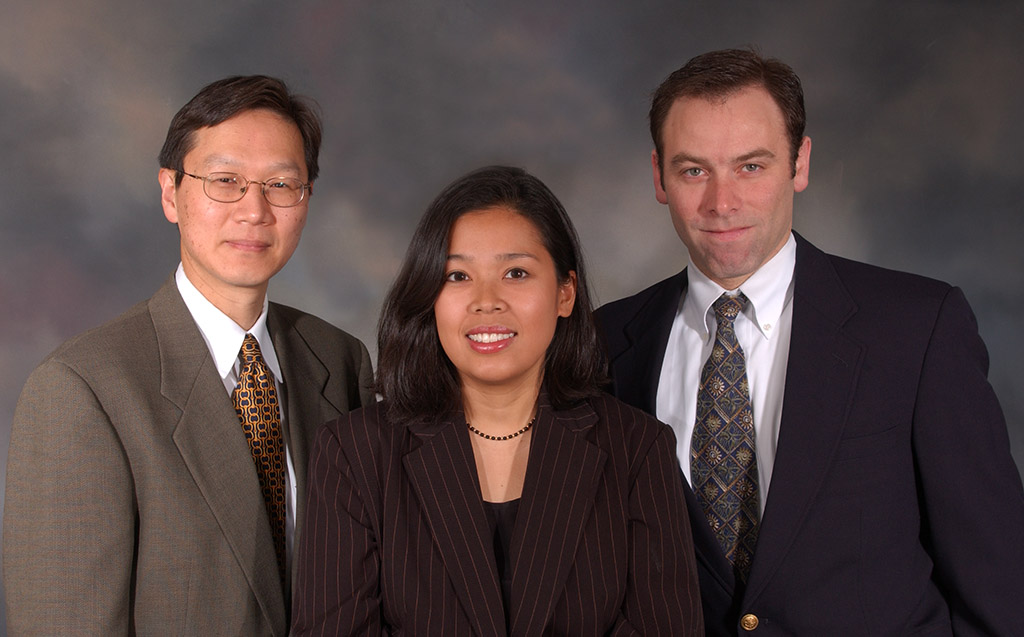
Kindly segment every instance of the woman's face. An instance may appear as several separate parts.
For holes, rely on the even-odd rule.
[[[458,371],[462,388],[536,390],[540,388],[546,351],[554,335],[557,319],[571,315],[575,299],[576,275],[572,271],[568,281],[559,282],[554,263],[533,223],[509,208],[501,207],[465,213],[455,223],[451,231],[444,286],[434,304],[436,326],[442,347]]]

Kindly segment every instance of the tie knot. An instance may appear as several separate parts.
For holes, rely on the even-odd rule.
[[[730,296],[724,293],[714,302],[713,307],[719,325],[724,322],[731,324],[746,305],[747,301],[747,297],[741,293],[735,296]]]
[[[245,365],[256,363],[262,363],[262,357],[258,342],[253,335],[247,333],[244,339],[240,352],[242,360]]]

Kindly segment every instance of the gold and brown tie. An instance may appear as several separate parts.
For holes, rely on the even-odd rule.
[[[731,298],[724,294],[713,305],[717,323],[716,336],[712,351],[702,371],[697,400],[697,413],[691,443],[691,477],[696,497],[703,507],[706,517],[726,556],[734,565],[741,579],[746,581],[757,540],[759,520],[759,483],[756,452],[754,423],[744,354],[734,332],[734,321],[748,300],[743,294]]]
[[[257,340],[250,334],[246,334],[240,353],[241,365],[238,383],[232,394],[232,400],[251,450],[269,517],[281,580],[285,582],[286,554],[286,497],[284,448],[280,420],[278,399],[273,379],[263,360]]]

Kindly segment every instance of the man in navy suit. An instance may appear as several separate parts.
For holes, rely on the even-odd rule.
[[[656,199],[667,206],[693,266],[635,295],[600,308],[598,318],[609,353],[615,395],[673,425],[678,439],[677,453],[686,480],[708,635],[877,635],[1024,634],[1017,610],[1024,597],[1024,489],[1011,456],[1004,417],[987,378],[988,357],[963,292],[942,282],[829,256],[792,231],[793,198],[808,185],[811,139],[805,136],[801,81],[787,65],[749,51],[725,50],[699,55],[668,77],[655,93],[650,114]],[[702,368],[717,346],[715,301],[725,294],[745,303],[730,325],[744,360],[743,383],[747,448],[756,450],[756,464],[743,479],[755,510],[750,561],[729,557],[711,526],[723,527],[704,485],[693,488],[695,457],[707,452],[705,433],[694,435],[702,383],[711,378]],[[703,461],[718,462],[714,445]],[[741,523],[733,535],[752,530]]]

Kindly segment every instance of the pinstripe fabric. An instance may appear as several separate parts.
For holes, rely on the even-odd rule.
[[[439,422],[414,428],[386,423],[383,406],[376,404],[323,426],[311,454],[307,515],[298,557],[299,575],[293,610],[296,635],[398,634],[460,636],[505,634],[505,618],[493,552],[470,443],[461,412]],[[512,561],[511,635],[700,635],[703,631],[692,544],[672,430],[605,394],[571,410],[555,411],[542,400],[534,430],[522,498],[510,548]]]

